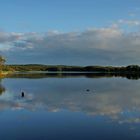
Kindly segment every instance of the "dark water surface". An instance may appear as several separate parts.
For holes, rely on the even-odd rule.
[[[13,77],[11,78],[6,78],[1,80],[0,110],[0,139],[3,140],[56,140],[94,140],[116,140],[120,139],[133,140],[140,140],[140,80],[129,80],[125,78],[104,78],[69,77],[65,78],[61,77],[45,77],[37,78],[35,77],[29,78],[22,76],[22,78]],[[25,92],[25,96],[21,98],[21,93],[23,91]]]

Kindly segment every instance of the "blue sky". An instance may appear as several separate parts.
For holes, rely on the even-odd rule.
[[[140,0],[23,0],[0,0],[0,50],[3,55],[7,58],[7,63],[32,63],[55,64],[89,65],[93,64],[108,65],[124,65],[132,63],[139,64],[140,60],[137,56],[139,56],[139,41],[140,14],[139,16],[140,8]],[[123,46],[121,48],[116,46]],[[129,43],[130,39],[133,40]],[[114,45],[113,42],[117,42]],[[123,42],[129,42],[128,44]]]
[[[7,31],[18,32],[29,32],[31,31],[36,32],[40,32],[49,30],[70,31],[85,30],[86,28],[97,27],[102,27],[110,25],[113,22],[115,22],[120,19],[133,19],[134,17],[129,14],[135,14],[135,18],[139,19],[140,19],[139,14],[139,10],[140,1],[138,0],[82,0],[70,0],[72,1],[66,0],[23,0],[1,0],[0,9],[0,16],[1,20],[0,25],[1,28]]]

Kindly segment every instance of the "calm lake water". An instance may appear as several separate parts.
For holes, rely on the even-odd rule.
[[[120,139],[127,140],[140,140],[140,80],[130,80],[126,78],[111,78],[105,77],[95,78],[87,78],[83,76],[71,77],[70,76],[66,78],[62,76],[58,77],[52,76],[54,77],[27,77],[21,76],[23,77],[16,77],[1,79],[0,112],[0,139],[3,140],[71,140],[116,140]],[[21,93],[23,91],[25,92],[25,96],[21,98]]]

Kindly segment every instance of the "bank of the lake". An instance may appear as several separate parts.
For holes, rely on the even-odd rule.
[[[76,66],[58,65],[48,65],[32,64],[28,64],[26,65],[6,65],[2,66],[0,74],[0,78],[9,77],[11,77],[16,74],[16,76],[23,75],[23,74],[30,75],[29,77],[34,74],[35,75],[39,76],[39,77],[43,75],[50,76],[60,77],[77,76],[83,76],[90,77],[90,78],[103,76],[110,77],[125,77],[129,79],[139,79],[140,77],[140,66],[136,65],[131,65],[123,67],[107,66]]]
[[[55,72],[59,71],[60,72],[66,71],[70,72],[74,71],[75,72],[108,72],[125,73],[130,73],[128,72],[135,73],[139,73],[140,71],[140,66],[136,65],[122,66],[76,66],[60,65],[48,65],[32,64],[27,64],[25,65],[5,65],[2,67],[2,71],[20,71],[18,72],[23,71],[21,72],[26,71],[42,71]]]

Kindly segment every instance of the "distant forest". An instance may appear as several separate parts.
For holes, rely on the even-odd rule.
[[[25,65],[3,65],[1,69],[3,71],[15,71],[19,72],[34,71],[40,71],[57,72],[93,72],[110,73],[140,73],[140,66],[136,65],[130,65],[125,67],[121,67],[105,66],[74,66],[58,65],[48,65],[32,64],[29,64]]]
[[[132,65],[120,67],[114,66],[76,66],[58,65],[47,65],[35,64],[17,65],[9,65],[5,64],[6,61],[4,57],[0,56],[0,76],[9,77],[14,77],[12,76],[18,77],[22,77],[22,75],[25,72],[32,72],[27,74],[26,75],[26,76],[32,78],[33,76],[40,78],[45,76],[46,77],[59,77],[80,76],[84,76],[92,78],[97,77],[103,77],[105,76],[110,77],[115,76],[126,77],[129,79],[139,79],[140,77],[140,66],[138,65]],[[37,73],[35,75],[35,72],[39,72]],[[54,73],[52,74],[47,74],[49,73]],[[25,76],[25,75],[23,75],[24,78]],[[43,72],[44,74],[41,73]]]
[[[136,65],[130,65],[125,67],[121,67],[105,66],[75,66],[59,65],[48,65],[34,64],[18,65],[7,65],[5,64],[6,60],[3,56],[0,55],[0,71],[3,72],[7,72],[5,71],[10,72],[8,71],[13,72],[20,72],[37,71],[54,72],[92,72],[109,73],[140,73],[140,66]]]

